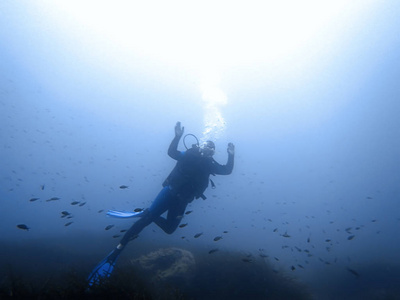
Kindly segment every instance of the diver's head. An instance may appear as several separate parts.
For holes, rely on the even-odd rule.
[[[203,156],[205,156],[210,157],[214,155],[215,151],[215,145],[213,141],[208,140],[200,147],[200,151]]]

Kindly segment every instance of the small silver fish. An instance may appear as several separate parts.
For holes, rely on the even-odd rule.
[[[80,207],[84,206],[86,203],[87,202],[83,202],[79,204]]]
[[[185,214],[187,215],[193,212],[192,210],[188,210],[190,211],[186,211]]]
[[[118,188],[122,189],[126,189],[130,186],[122,185]]]
[[[361,275],[356,271],[347,267],[346,270],[348,271],[357,277],[358,277]]]
[[[51,198],[46,200],[46,202],[54,201],[59,200],[61,199],[58,197],[53,197]]]
[[[109,225],[105,227],[105,230],[108,230],[112,228],[113,227],[115,226],[113,225]]]
[[[64,226],[68,226],[72,224],[74,222],[69,222],[64,225]]]
[[[188,225],[188,223],[185,223],[178,226],[181,228],[183,228]]]
[[[194,235],[194,238],[196,238],[200,237],[203,233],[198,233]]]
[[[24,224],[18,224],[17,227],[18,228],[20,229],[29,231],[30,228],[26,225]]]
[[[350,240],[354,239],[355,235],[351,235],[346,239]]]
[[[61,212],[62,216],[61,215],[62,218],[70,215],[71,214],[67,211],[63,211]]]
[[[41,198],[32,198],[28,201],[33,202],[38,200]]]
[[[285,232],[282,236],[286,238],[290,238],[291,236],[286,233],[288,232]]]
[[[216,252],[220,249],[216,248],[211,250],[207,253],[211,254]]]
[[[214,241],[218,241],[222,239],[222,236],[218,236],[214,238]]]
[[[80,203],[79,201],[75,201],[71,202],[71,205],[76,205]]]

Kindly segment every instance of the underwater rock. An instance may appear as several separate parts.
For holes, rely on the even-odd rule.
[[[195,275],[195,271],[196,263],[193,254],[189,251],[177,248],[163,248],[142,256],[137,259],[131,260],[133,266],[144,272],[153,284],[172,283],[181,286],[186,286],[190,284]]]

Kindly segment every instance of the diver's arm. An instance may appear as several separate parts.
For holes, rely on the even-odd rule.
[[[179,122],[177,122],[175,126],[175,136],[170,145],[168,149],[168,155],[172,158],[176,160],[181,156],[181,152],[177,150],[178,145],[179,141],[182,136],[184,131],[184,127],[181,127],[181,123]]]
[[[234,148],[235,148],[233,144],[229,142],[227,151],[228,153],[228,160],[226,165],[221,165],[214,161],[213,166],[213,173],[219,175],[227,175],[231,174],[234,166],[234,152],[235,152]]]

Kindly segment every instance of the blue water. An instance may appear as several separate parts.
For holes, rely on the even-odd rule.
[[[219,87],[226,95],[227,103],[207,107],[191,70],[175,70],[171,65],[136,56],[114,57],[108,48],[104,50],[107,40],[81,40],[80,31],[65,32],[45,18],[40,19],[41,5],[33,11],[17,4],[1,4],[0,35],[1,45],[0,76],[0,241],[7,256],[0,262],[20,272],[24,254],[29,255],[29,261],[42,260],[41,249],[54,253],[60,248],[68,250],[46,262],[46,268],[57,273],[78,259],[84,274],[118,244],[121,229],[128,229],[134,220],[116,220],[105,216],[107,209],[130,210],[149,207],[175,163],[166,153],[174,134],[174,124],[180,120],[186,132],[204,138],[207,117],[214,121],[215,159],[222,164],[226,163],[228,141],[236,145],[235,166],[232,175],[215,177],[216,188],[206,190],[207,199],[192,201],[182,222],[189,225],[168,236],[153,224],[145,229],[124,254],[126,259],[164,245],[191,249],[206,256],[213,248],[258,257],[264,253],[271,268],[306,285],[318,299],[363,298],[367,290],[374,300],[399,294],[400,243],[398,237],[400,225],[400,117],[399,87],[400,68],[398,24],[400,8],[394,1],[389,1],[349,29],[342,42],[331,46],[338,51],[319,53],[311,67],[293,64],[274,77],[271,71],[277,65],[243,65],[222,73]],[[17,224],[26,224],[30,230],[17,229]],[[71,218],[63,217],[61,211],[67,211]],[[223,235],[223,239],[214,242],[214,237]],[[215,108],[223,120],[217,120]],[[109,230],[105,230],[106,225],[115,225]],[[178,149],[184,150],[182,140]]]

